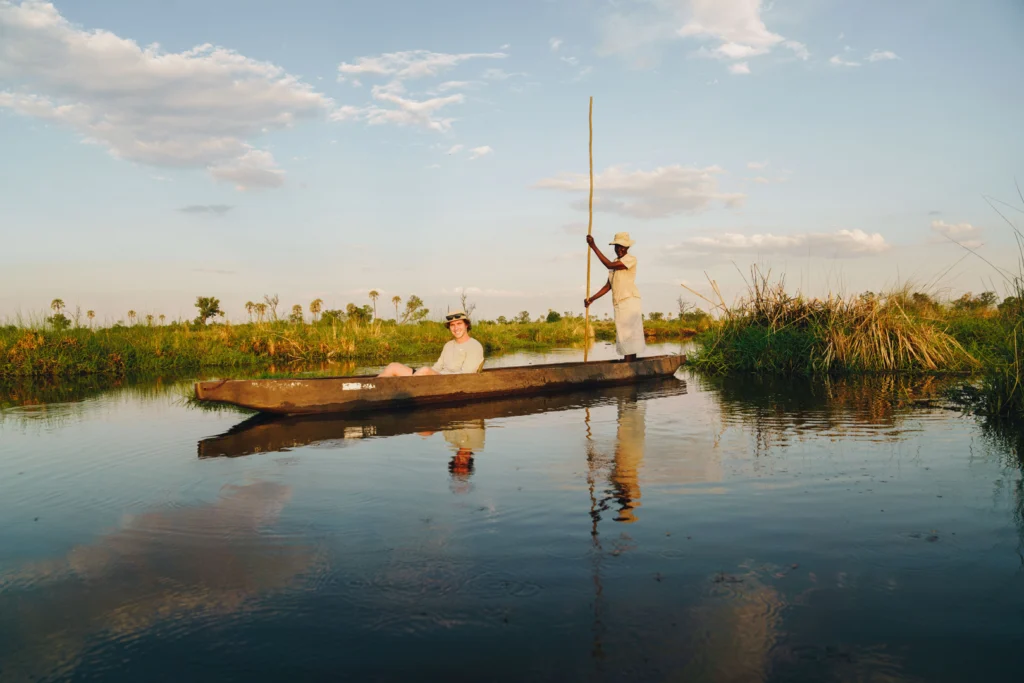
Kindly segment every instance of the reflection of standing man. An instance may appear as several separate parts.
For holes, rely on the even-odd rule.
[[[610,478],[613,488],[613,495],[619,502],[619,514],[615,521],[630,523],[637,521],[633,509],[640,507],[641,491],[639,481],[639,472],[643,462],[645,446],[645,402],[636,400],[636,391],[630,397],[620,399],[618,403],[618,421],[615,455]]]

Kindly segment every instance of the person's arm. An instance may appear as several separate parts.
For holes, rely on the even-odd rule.
[[[605,256],[603,254],[597,246],[595,241],[592,235],[588,235],[586,239],[587,243],[595,253],[603,265],[610,270],[622,270],[628,267],[619,260],[611,261]]]
[[[601,289],[588,299],[584,299],[585,308],[589,308],[589,305],[606,294],[610,291],[611,287],[610,281],[608,281]]]
[[[444,367],[444,356],[447,346],[442,348],[442,352],[437,361],[431,368],[434,372],[441,374]]]

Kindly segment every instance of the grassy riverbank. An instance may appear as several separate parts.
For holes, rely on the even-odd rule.
[[[782,283],[771,284],[761,276],[737,306],[725,308],[717,323],[695,337],[701,349],[691,364],[701,370],[718,374],[739,373],[804,376],[831,376],[867,373],[971,373],[972,377],[952,397],[964,406],[987,415],[1024,417],[1024,311],[1018,295],[999,301],[993,294],[965,295],[951,301],[940,301],[928,295],[906,289],[881,295],[869,293],[847,298],[809,299],[788,295]]]
[[[280,322],[231,325],[134,325],[93,330],[83,327],[55,330],[47,326],[30,327],[10,326],[0,327],[0,377],[45,377],[62,378],[93,375],[120,377],[143,374],[192,372],[210,369],[253,368],[348,361],[370,364],[435,357],[450,335],[439,322],[397,325],[392,322],[369,323],[332,321],[313,324]],[[475,323],[472,334],[483,343],[488,354],[583,344],[584,322],[575,318],[549,323],[545,322],[505,324]],[[675,339],[696,333],[694,328],[678,321],[651,321],[647,330],[650,340]],[[614,324],[608,321],[594,321],[592,333],[599,339],[614,339]]]

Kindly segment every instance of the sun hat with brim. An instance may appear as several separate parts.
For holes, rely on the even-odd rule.
[[[444,325],[449,328],[451,323],[458,320],[462,320],[468,323],[470,322],[468,315],[462,310],[451,312],[446,315]]]
[[[621,232],[615,234],[612,241],[608,244],[613,245],[620,245],[628,248],[634,245],[635,243],[630,237],[628,232]]]

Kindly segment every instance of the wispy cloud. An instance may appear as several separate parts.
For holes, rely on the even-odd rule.
[[[438,53],[426,50],[411,50],[357,58],[353,63],[344,62],[338,66],[338,80],[343,82],[352,76],[385,76],[397,80],[409,80],[436,76],[466,61],[477,59],[502,59],[508,56],[504,52],[485,53]]]
[[[697,213],[707,210],[716,203],[726,207],[739,207],[745,199],[745,194],[724,192],[720,190],[717,176],[724,172],[720,167],[693,168],[674,165],[647,171],[632,171],[622,166],[613,166],[595,175],[595,209],[644,219],[662,218],[683,213]],[[556,177],[544,179],[534,184],[535,188],[582,194],[589,189],[589,176],[585,174],[563,173]],[[586,200],[575,204],[577,208],[586,209]]]
[[[892,51],[874,50],[866,57],[867,61],[872,62],[895,60],[899,59],[898,55]]]
[[[788,40],[783,43],[783,46],[791,50],[797,58],[803,61],[809,60],[811,55],[805,44],[792,40]]]
[[[829,59],[829,63],[836,66],[849,67],[859,67],[861,63],[844,59],[839,55],[835,55]]]
[[[493,153],[493,149],[489,146],[481,146],[470,149],[469,160],[475,160]]]
[[[460,144],[456,144],[451,146],[446,153],[448,155],[452,155],[456,154],[464,149],[464,145]]]
[[[514,72],[510,73],[498,68],[491,68],[485,70],[481,75],[482,78],[489,81],[502,81],[516,77],[524,77],[528,75],[523,72]]]
[[[762,162],[751,161],[747,163],[747,168],[753,170],[760,170],[766,168],[770,163],[766,161]]]
[[[427,97],[410,94],[405,83],[413,80],[434,78],[468,61],[484,59],[503,59],[508,56],[505,52],[483,53],[439,53],[426,50],[413,50],[361,57],[352,62],[344,62],[338,66],[338,81],[360,83],[359,77],[383,77],[389,79],[387,83],[374,85],[371,89],[372,102],[361,106],[345,105],[332,112],[331,119],[338,121],[361,120],[370,125],[393,124],[403,126],[411,125],[441,132],[451,129],[454,118],[440,115],[440,111],[451,105],[464,103],[466,97],[460,93],[445,96]],[[464,81],[448,80],[435,87],[438,93],[462,89],[483,84],[477,81]]]
[[[222,216],[234,208],[232,205],[214,204],[209,204],[205,205],[190,205],[178,209],[179,212],[190,214],[204,214]]]
[[[738,254],[774,254],[803,256],[808,254],[831,257],[850,258],[875,255],[886,251],[891,247],[880,233],[868,233],[861,230],[842,230],[826,233],[802,233],[783,235],[768,233],[753,234],[727,233],[711,236],[694,237],[669,247],[667,253],[691,258],[702,255],[717,256],[726,256]]]
[[[613,4],[614,9],[603,17],[600,53],[630,56],[638,66],[652,65],[651,48],[656,44],[674,39],[697,40],[708,44],[697,51],[695,55],[729,61],[744,61],[767,54],[779,46],[791,50],[798,59],[808,60],[811,55],[803,43],[785,37],[768,29],[762,17],[762,0],[690,0],[686,2],[675,0],[627,0]],[[731,73],[750,73],[734,64]]]
[[[738,75],[749,75],[751,72],[749,66],[747,62],[739,62],[729,66],[728,69],[731,74]]]
[[[954,240],[962,245],[972,249],[980,247],[983,243],[980,238],[982,234],[982,229],[978,226],[965,222],[955,224],[951,224],[941,220],[935,220],[931,222],[931,229],[939,235]]]
[[[553,37],[549,39],[549,47],[552,52],[557,52],[563,44],[563,40],[560,38]]]
[[[73,25],[50,3],[34,0],[18,3],[0,1],[0,74],[16,74],[19,91],[0,91],[0,108],[70,127],[91,143],[102,145],[114,156],[150,166],[208,169],[214,177],[224,177],[226,169],[258,166],[260,171],[235,180],[240,187],[276,187],[283,183],[284,174],[275,165],[271,153],[255,149],[250,141],[266,131],[288,129],[301,120],[320,118],[334,106],[332,100],[272,63],[254,60],[229,49],[204,44],[181,52],[164,52],[156,45],[143,46],[105,30],[86,30]]]

